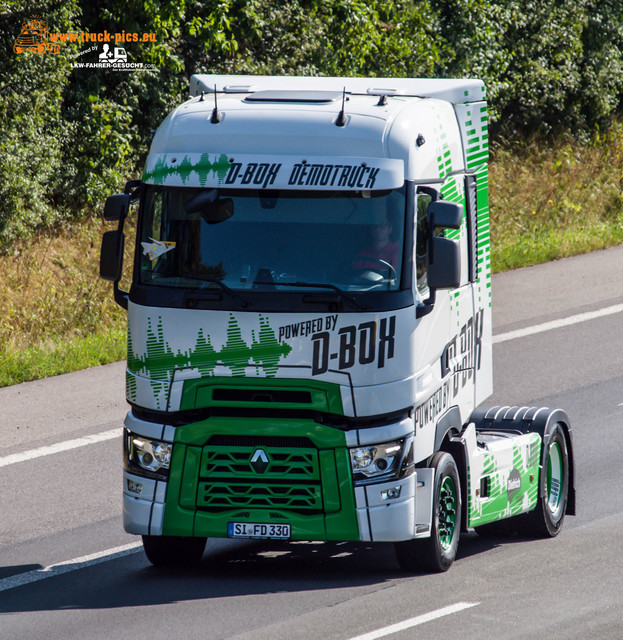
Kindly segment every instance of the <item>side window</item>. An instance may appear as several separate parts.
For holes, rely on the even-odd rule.
[[[145,245],[161,240],[163,199],[163,193],[160,191],[149,191],[144,208],[150,213],[144,217],[142,232],[142,236],[143,250],[141,251],[142,265],[143,269],[153,270],[158,262],[158,257],[150,257]]]
[[[155,192],[153,199],[153,214],[151,234],[150,237],[156,240],[160,240],[162,227],[162,212],[164,204],[163,201],[163,196],[162,192]]]
[[[428,207],[433,198],[432,194],[428,189],[426,193],[418,190],[416,197],[416,213],[417,217],[416,226],[416,254],[415,258],[416,266],[416,284],[418,292],[423,295],[427,292],[428,288],[427,279],[428,257]]]

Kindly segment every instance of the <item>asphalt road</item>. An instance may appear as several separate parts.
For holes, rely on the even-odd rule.
[[[555,540],[483,539],[472,533],[462,536],[458,558],[448,573],[408,576],[399,570],[390,544],[280,544],[210,541],[201,567],[189,572],[153,569],[136,546],[137,538],[123,533],[121,519],[121,425],[126,411],[122,363],[0,390],[0,639],[191,638],[255,640],[460,637],[466,639],[623,638],[623,246],[610,250],[504,274],[494,277],[494,395],[487,404],[561,406],[572,419],[577,468],[578,516],[567,518],[563,531]]]

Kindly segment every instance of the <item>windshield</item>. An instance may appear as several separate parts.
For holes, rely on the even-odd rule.
[[[355,292],[398,290],[400,286],[404,239],[405,201],[404,188],[379,192],[368,191],[318,192],[179,188],[148,186],[145,195],[141,233],[140,283],[151,285],[190,288],[227,288],[233,290],[301,290],[329,288]]]

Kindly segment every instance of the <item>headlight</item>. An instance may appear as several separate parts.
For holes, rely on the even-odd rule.
[[[387,480],[396,476],[400,470],[404,441],[399,441],[354,448],[350,450],[351,465],[355,482],[363,483],[372,481],[377,482]]]
[[[152,477],[167,478],[170,465],[173,445],[169,443],[153,440],[131,433],[127,433],[125,441],[125,459],[128,470]]]

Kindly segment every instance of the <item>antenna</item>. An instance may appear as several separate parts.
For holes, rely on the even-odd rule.
[[[216,124],[220,122],[222,118],[222,114],[219,112],[217,102],[217,88],[215,83],[214,88],[214,109],[213,109],[210,121],[211,123]]]
[[[336,126],[344,127],[346,123],[347,119],[345,113],[345,100],[346,96],[345,87],[343,89],[342,108],[338,115],[336,122]]]

